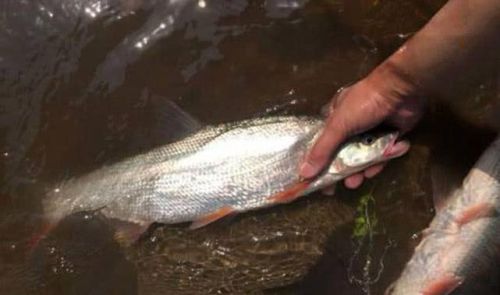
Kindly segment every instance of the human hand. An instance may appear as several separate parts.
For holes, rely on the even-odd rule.
[[[368,130],[384,122],[396,128],[402,133],[412,129],[421,117],[423,109],[423,101],[416,93],[416,87],[393,73],[388,66],[383,65],[366,78],[339,92],[332,100],[328,117],[324,128],[318,139],[305,157],[299,172],[302,177],[309,178],[314,177],[326,164],[332,153],[346,140],[350,137]],[[360,186],[365,178],[371,178],[380,172],[385,164],[379,164],[368,168],[363,172],[351,176],[345,179],[345,185],[350,188],[356,188]]]

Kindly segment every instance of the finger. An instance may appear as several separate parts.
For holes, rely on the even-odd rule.
[[[324,166],[330,157],[331,153],[347,138],[347,134],[338,120],[330,119],[321,134],[304,160],[300,168],[299,173],[303,178],[310,178],[315,176]]]
[[[383,164],[378,164],[367,168],[364,172],[364,176],[367,178],[371,178],[375,176],[381,172],[384,168],[385,167],[385,163],[381,163]]]
[[[341,87],[333,97],[328,105],[328,109],[327,114],[328,118],[327,123],[321,134],[305,158],[299,170],[300,175],[305,178],[310,178],[315,176],[324,166],[330,157],[330,156],[342,142],[346,140],[349,135],[350,130],[347,130],[345,125],[339,115],[335,116],[333,113],[344,99],[351,88],[350,86],[348,87]]]
[[[389,125],[396,127],[398,129],[400,136],[405,134],[411,130],[416,124],[418,120],[413,117],[407,116],[399,116],[399,113],[398,116],[389,118],[387,121]]]
[[[329,196],[333,196],[335,193],[336,188],[335,185],[334,185],[327,187],[323,189],[322,188],[322,193]]]
[[[344,180],[344,183],[347,188],[354,189],[358,188],[362,183],[364,179],[363,174],[364,173],[357,173],[359,174],[355,174],[348,177]]]
[[[390,124],[399,128],[402,134],[403,134],[411,130],[417,123],[420,119],[423,113],[423,103],[421,97],[415,97],[407,100],[404,106],[398,110],[396,114],[391,117],[388,121]]]

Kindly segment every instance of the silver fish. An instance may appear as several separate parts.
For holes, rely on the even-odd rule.
[[[386,294],[403,295],[440,295],[458,291],[459,286],[466,287],[466,283],[471,282],[476,275],[488,270],[491,263],[498,259],[500,252],[500,185],[500,139],[498,137],[482,155],[465,179],[461,187],[453,193],[442,208],[438,208],[436,215],[428,228],[424,231],[422,240],[416,248],[415,252],[403,271],[399,279],[387,290]]]
[[[106,217],[146,226],[153,222],[172,224],[194,220],[192,227],[197,228],[232,213],[252,210],[290,201],[298,197],[327,186],[372,164],[400,156],[410,148],[406,141],[396,141],[397,133],[389,133],[373,136],[367,135],[351,140],[341,148],[327,169],[318,177],[309,181],[300,180],[297,166],[323,126],[322,120],[308,117],[283,116],[257,119],[206,127],[183,139],[97,170],[87,175],[62,183],[50,193],[43,203],[46,215],[53,223],[69,214],[79,211],[99,209]]]

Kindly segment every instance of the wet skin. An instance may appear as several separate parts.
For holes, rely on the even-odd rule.
[[[322,134],[305,159],[300,168],[301,175],[306,178],[312,177],[320,171],[332,153],[348,137],[365,131],[385,122],[397,128],[403,133],[413,128],[421,117],[426,95],[445,92],[449,84],[453,85],[465,76],[471,75],[492,60],[496,60],[495,55],[500,49],[500,2],[493,0],[472,1],[468,0],[454,0],[447,3],[419,32],[365,78],[352,86],[340,92],[332,101],[327,124]],[[382,170],[383,165],[377,165],[367,169],[362,173],[351,176],[345,180],[345,186],[352,188],[359,187],[365,178],[371,178]]]

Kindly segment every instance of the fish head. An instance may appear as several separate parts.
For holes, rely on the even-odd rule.
[[[383,162],[401,156],[407,152],[410,146],[407,141],[398,141],[398,132],[376,132],[374,133],[367,133],[354,137],[341,146],[328,169],[329,174],[338,174],[345,176],[355,173],[375,164]]]

